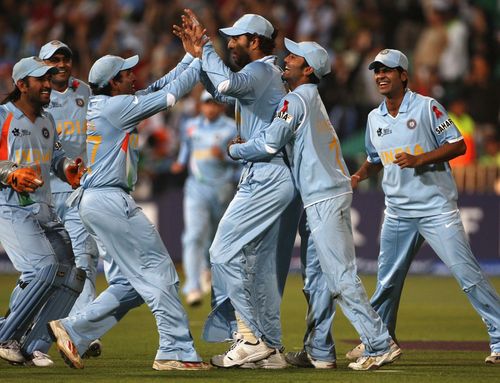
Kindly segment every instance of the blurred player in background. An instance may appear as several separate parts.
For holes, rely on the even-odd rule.
[[[330,73],[331,65],[327,51],[317,43],[311,41],[298,43],[285,38],[285,46],[290,53],[285,59],[285,67],[283,75],[291,90],[281,101],[272,124],[259,135],[244,143],[230,145],[229,152],[232,157],[252,161],[277,153],[287,144],[291,144],[291,167],[295,182],[303,202],[309,230],[304,240],[308,242],[307,253],[302,255],[305,279],[304,291],[308,302],[307,331],[305,338],[305,350],[286,356],[287,361],[294,365],[322,368],[336,368],[336,355],[329,329],[319,328],[318,334],[314,333],[316,323],[324,320],[330,327],[334,311],[334,300],[338,302],[344,313],[360,335],[367,351],[348,367],[357,370],[371,370],[392,362],[400,355],[399,349],[390,346],[391,339],[386,327],[370,305],[367,295],[357,273],[354,245],[350,216],[352,193],[349,174],[343,159],[338,138],[330,122],[317,88],[321,78]],[[320,335],[328,336],[322,340]]]
[[[135,75],[132,70],[140,60],[137,55],[125,59],[107,54],[96,61],[89,72],[89,81],[93,95],[90,99],[87,117],[87,153],[89,160],[89,170],[82,182],[82,187],[67,201],[73,205],[78,205],[82,222],[109,259],[108,281],[109,287],[91,304],[71,317],[48,323],[65,361],[70,367],[83,368],[81,356],[92,340],[99,338],[113,326],[132,308],[145,301],[155,317],[159,336],[159,345],[153,365],[154,370],[206,370],[209,366],[203,363],[195,349],[188,325],[187,316],[180,302],[178,294],[178,277],[171,259],[156,229],[130,195],[137,180],[138,146],[138,136],[137,125],[146,118],[170,107],[181,97],[192,89],[199,79],[200,63],[187,55],[176,68],[143,91],[135,92]]]
[[[45,108],[55,120],[59,141],[68,156],[81,158],[87,163],[86,144],[86,115],[90,91],[90,87],[82,81],[71,76],[72,70],[72,51],[67,45],[60,41],[54,39],[40,48],[39,56],[47,64],[56,67],[58,72],[52,75],[51,80],[52,89],[51,94],[51,103]],[[66,205],[66,201],[73,191],[69,185],[52,174],[50,181],[53,204],[71,239],[76,266],[86,271],[86,280],[84,288],[74,305],[70,314],[78,312],[94,300],[96,295],[95,284],[98,260],[98,251],[94,240],[85,229],[81,221],[77,208],[71,208]],[[87,356],[98,356],[101,352],[100,340],[95,340],[87,352]]]
[[[369,114],[366,132],[367,160],[351,178],[352,186],[356,188],[359,182],[384,169],[382,185],[385,195],[386,208],[381,233],[377,289],[370,301],[388,327],[391,336],[395,339],[397,313],[405,278],[414,257],[425,239],[447,266],[486,325],[490,340],[491,354],[485,359],[486,363],[500,364],[500,298],[482,272],[470,248],[457,206],[457,190],[448,161],[465,153],[466,145],[454,122],[449,118],[445,109],[432,98],[422,96],[408,89],[408,59],[401,51],[386,49],[379,53],[369,67],[374,73],[374,80],[379,91],[386,98],[379,107]],[[355,359],[363,352],[363,345],[359,345],[347,354],[347,358]]]
[[[177,161],[172,166],[171,171],[176,174],[189,167],[189,174],[184,187],[184,231],[182,240],[183,246],[183,266],[186,279],[183,288],[187,304],[194,306],[201,303],[203,294],[211,292],[209,257],[208,250],[212,242],[218,224],[235,192],[235,174],[237,170],[237,163],[228,157],[226,153],[227,144],[236,134],[235,121],[224,115],[225,106],[215,101],[210,93],[204,91],[200,98],[200,115],[186,121],[182,129],[182,142]]]
[[[47,65],[36,56],[22,59],[14,65],[12,76],[15,88],[0,105],[0,124],[2,128],[0,139],[0,239],[13,265],[21,274],[11,297],[8,313],[0,328],[0,357],[10,362],[30,364],[42,367],[50,366],[54,363],[46,353],[52,342],[47,331],[47,322],[68,315],[84,285],[86,271],[76,268],[69,235],[58,217],[51,203],[50,171],[76,188],[84,168],[80,160],[74,161],[67,158],[59,142],[53,117],[42,109],[49,104],[51,91],[51,76],[57,73],[57,69]]]

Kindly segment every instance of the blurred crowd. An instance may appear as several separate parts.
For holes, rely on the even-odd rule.
[[[198,14],[221,52],[225,50],[225,41],[217,32],[218,28],[230,25],[244,13],[258,13],[269,19],[280,31],[276,53],[282,60],[286,54],[283,44],[283,36],[298,40],[315,40],[329,50],[333,59],[333,73],[321,85],[320,92],[342,143],[344,155],[352,171],[364,157],[364,129],[368,112],[380,103],[381,97],[376,90],[368,64],[381,49],[388,47],[402,50],[410,60],[410,89],[435,98],[447,108],[467,141],[469,152],[452,165],[459,166],[478,163],[500,167],[499,81],[500,77],[500,3],[494,0],[271,0],[52,0],[1,0],[0,12],[0,93],[7,94],[12,88],[11,67],[20,57],[36,55],[43,44],[53,39],[58,39],[68,44],[74,52],[74,75],[86,81],[89,69],[96,58],[109,53],[126,57],[139,53],[141,60],[137,68],[137,89],[144,87],[173,67],[184,54],[181,43],[172,33],[172,25],[179,23],[183,8],[191,8]],[[183,120],[198,113],[199,88],[170,111],[153,117],[142,124],[144,152],[142,166],[156,193],[182,182],[181,178],[169,174],[170,164],[175,160],[179,142],[179,127]]]

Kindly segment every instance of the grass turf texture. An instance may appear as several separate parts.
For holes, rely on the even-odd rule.
[[[99,358],[85,360],[85,370],[71,370],[65,365],[53,346],[49,352],[56,364],[53,368],[40,368],[12,366],[0,360],[0,382],[38,382],[42,381],[61,382],[225,382],[332,382],[368,382],[372,383],[411,382],[500,382],[500,365],[485,365],[484,358],[490,353],[487,344],[488,339],[485,326],[453,279],[415,276],[409,276],[406,283],[399,312],[398,336],[403,345],[403,357],[395,363],[376,371],[362,372],[349,370],[344,355],[353,345],[358,336],[339,309],[335,320],[334,333],[337,348],[338,370],[321,371],[310,369],[289,368],[285,370],[273,370],[214,369],[204,372],[181,372],[155,371],[151,369],[157,346],[157,335],[153,317],[145,305],[132,311],[103,338],[103,355]],[[305,304],[301,289],[302,283],[299,275],[291,275],[288,280],[282,308],[283,337],[287,352],[301,349],[304,329]],[[191,328],[198,351],[207,362],[212,355],[226,351],[230,344],[211,344],[200,340],[201,327],[209,310],[208,296],[201,307],[187,309]],[[15,275],[0,275],[0,312],[6,310],[10,293],[16,279]],[[453,350],[433,350],[434,344],[425,341],[456,341],[461,349]],[[362,277],[369,295],[374,291],[375,277]],[[500,277],[490,279],[497,290],[500,291]],[[100,276],[98,282],[99,291],[105,288],[104,278]],[[405,342],[413,348],[404,348]]]

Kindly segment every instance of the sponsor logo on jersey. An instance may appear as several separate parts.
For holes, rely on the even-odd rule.
[[[392,130],[388,128],[381,128],[379,127],[376,132],[379,137],[383,137],[384,136],[392,133]]]
[[[407,121],[407,127],[410,129],[415,129],[417,125],[417,123],[415,119],[411,119]]]
[[[43,127],[42,130],[42,134],[44,138],[48,139],[50,136],[49,130],[45,127]]]
[[[432,110],[436,117],[436,119],[439,119],[443,114],[443,112],[439,110],[440,109],[436,107],[438,106],[434,106],[433,105]]]
[[[448,119],[442,123],[437,127],[436,126],[435,131],[438,135],[440,134],[451,126],[453,125],[453,123],[451,119]]]
[[[51,101],[49,105],[47,107],[48,109],[60,107],[64,106],[62,104],[55,101]]]
[[[56,141],[54,145],[54,149],[56,150],[60,150],[62,147],[62,145],[60,141]]]
[[[15,137],[26,136],[31,135],[31,131],[24,129],[14,128],[12,131],[12,133]]]
[[[288,113],[288,106],[289,102],[286,100],[285,99],[283,107],[281,109],[277,114],[276,117],[281,119],[288,123],[292,122],[293,116]]]
[[[83,99],[79,98],[78,98],[76,99],[75,100],[75,101],[77,105],[77,106],[81,107],[85,106],[83,105],[85,104]]]

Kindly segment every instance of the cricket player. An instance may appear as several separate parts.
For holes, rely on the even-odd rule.
[[[205,324],[203,336],[206,341],[219,342],[233,338],[233,332],[237,330],[235,342],[226,353],[211,358],[211,363],[218,367],[246,367],[283,368],[287,366],[282,353],[280,314],[281,291],[285,280],[278,275],[289,268],[277,269],[278,244],[281,224],[280,219],[287,207],[294,201],[295,189],[287,161],[283,152],[258,162],[249,161],[245,163],[237,192],[220,222],[210,250],[210,259],[212,271],[212,310]],[[233,61],[241,70],[233,72],[225,65],[204,33],[194,13],[187,9],[184,19],[184,30],[191,34],[194,52],[202,61],[202,80],[206,88],[218,100],[236,105],[237,124],[240,119],[238,140],[247,140],[258,134],[270,124],[280,99],[285,95],[280,69],[276,64],[277,57],[272,54],[277,32],[269,21],[260,15],[246,14],[236,21],[232,27],[219,29],[221,33],[228,38],[228,45]],[[247,365],[262,361],[260,365]],[[290,256],[285,251],[283,257]]]
[[[313,279],[323,277],[331,295],[330,300],[335,299],[359,334],[366,347],[365,354],[348,366],[356,371],[374,369],[393,361],[400,355],[390,347],[391,338],[383,322],[372,308],[357,273],[350,215],[352,196],[349,173],[343,159],[338,138],[319,95],[317,85],[321,79],[330,72],[331,64],[326,50],[315,42],[295,42],[285,38],[285,46],[290,53],[285,59],[285,68],[283,75],[291,90],[281,101],[272,124],[258,136],[242,144],[234,144],[229,147],[230,156],[238,159],[257,160],[264,156],[278,153],[287,143],[292,143],[291,167],[295,182],[302,198],[312,241],[306,256],[306,273]],[[331,355],[321,355],[322,350],[314,349],[314,343],[310,349],[318,354],[304,352],[303,356],[314,366],[321,368],[336,368],[334,349]],[[315,316],[315,302],[309,302],[310,315]]]
[[[237,134],[234,120],[224,115],[225,106],[215,101],[209,92],[204,91],[200,98],[200,115],[186,121],[183,127],[182,142],[177,161],[172,166],[171,172],[178,173],[189,167],[189,175],[184,186],[184,231],[182,239],[183,247],[183,266],[186,279],[183,288],[187,304],[192,306],[199,305],[202,301],[203,293],[211,292],[210,275],[210,269],[208,261],[208,250],[213,239],[218,224],[235,192],[235,185],[234,181],[238,168],[237,163],[226,155],[227,144]]]
[[[67,315],[82,290],[85,280],[85,271],[75,267],[70,237],[58,217],[51,202],[50,171],[76,189],[84,169],[81,160],[74,161],[67,158],[58,139],[54,119],[42,109],[49,104],[51,91],[51,76],[57,72],[56,68],[45,64],[37,56],[22,59],[14,65],[12,75],[15,88],[0,105],[0,184],[0,240],[14,266],[21,274],[11,297],[8,314],[0,327],[0,357],[12,363],[29,364],[42,367],[50,366],[54,363],[46,353],[51,343],[47,328],[47,322]]]
[[[80,216],[85,227],[110,259],[114,278],[110,278],[108,288],[91,304],[75,315],[61,320],[49,322],[49,326],[66,363],[72,367],[83,368],[81,355],[88,347],[91,341],[99,338],[130,310],[144,300],[155,316],[159,335],[159,345],[153,365],[154,370],[206,370],[209,366],[202,361],[195,349],[188,325],[187,316],[180,302],[178,294],[178,277],[171,259],[156,229],[130,195],[137,180],[138,146],[137,124],[152,115],[174,105],[177,100],[192,89],[199,79],[200,63],[191,57],[184,58],[192,61],[187,68],[183,61],[172,71],[143,91],[135,92],[135,75],[132,70],[140,60],[137,55],[124,59],[117,56],[107,55],[95,61],[89,73],[89,81],[93,94],[89,102],[87,117],[87,154],[89,161],[89,170],[82,182],[82,186],[68,203],[78,205]]]
[[[56,67],[58,72],[51,76],[51,103],[46,107],[46,111],[50,113],[55,121],[59,140],[64,150],[69,156],[82,158],[85,164],[87,162],[86,147],[86,115],[90,91],[90,87],[82,81],[71,76],[73,54],[70,48],[61,41],[53,40],[42,46],[38,55],[47,64]],[[87,278],[83,290],[74,305],[70,315],[81,310],[95,299],[96,295],[95,283],[98,260],[98,251],[95,242],[83,226],[77,209],[67,207],[66,202],[73,190],[69,185],[52,174],[50,180],[53,204],[67,231],[70,236],[74,254],[76,266],[84,270]],[[101,352],[101,342],[96,339],[87,352],[87,356],[98,356]]]
[[[366,134],[367,160],[350,179],[354,188],[363,180],[383,170],[382,186],[385,194],[386,209],[381,231],[377,288],[371,299],[372,305],[387,326],[391,335],[395,340],[396,319],[404,281],[412,261],[425,239],[439,257],[447,266],[486,325],[490,340],[491,354],[485,359],[486,363],[500,364],[500,298],[482,272],[470,248],[457,206],[457,190],[448,161],[466,152],[466,146],[460,133],[444,108],[434,99],[420,95],[408,89],[408,59],[401,51],[390,49],[383,49],[368,67],[374,71],[374,80],[379,91],[386,99],[368,115]],[[347,358],[357,358],[365,347],[361,345],[348,352]]]

